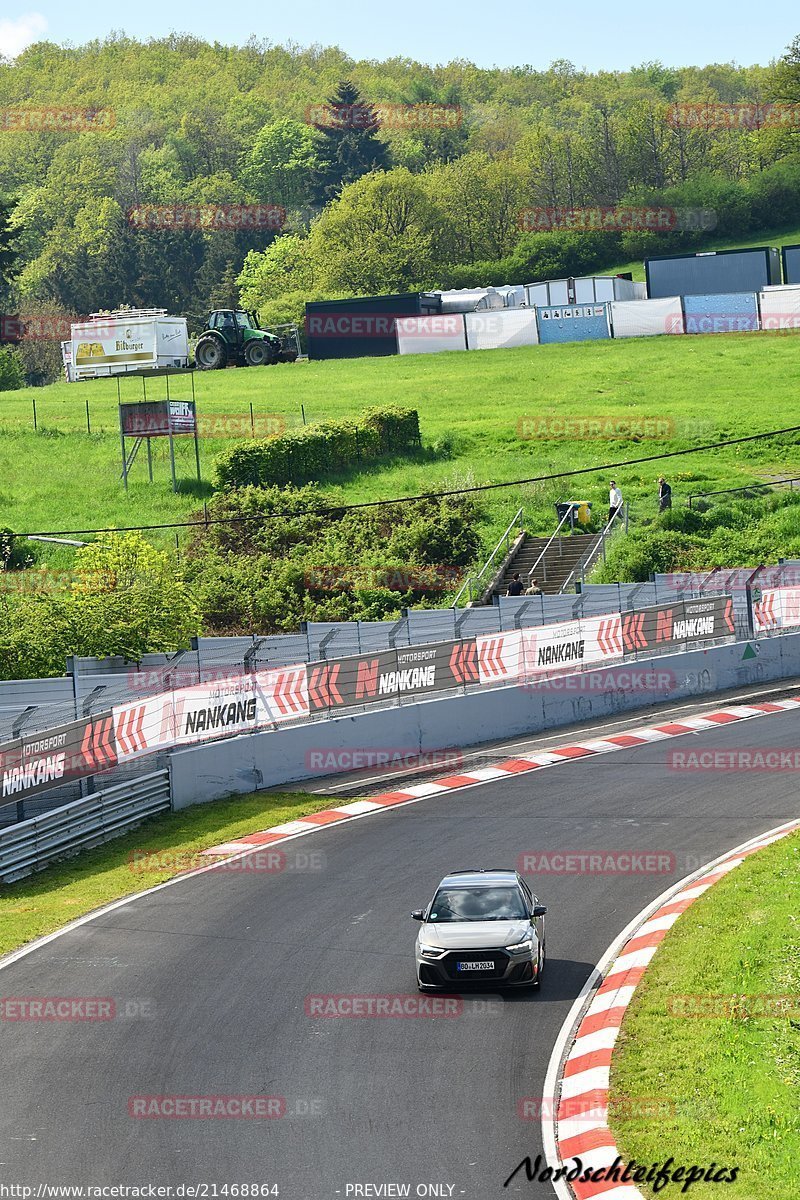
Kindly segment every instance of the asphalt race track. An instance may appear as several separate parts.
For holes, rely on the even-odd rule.
[[[799,815],[797,780],[793,773],[679,773],[666,767],[666,754],[681,749],[797,746],[798,716],[792,711],[503,780],[314,833],[283,848],[317,854],[311,869],[268,873],[216,870],[142,897],[47,944],[1,971],[3,997],[114,997],[117,1016],[105,1021],[1,1021],[3,1096],[0,1124],[2,1179],[28,1184],[277,1184],[280,1197],[313,1200],[403,1194],[379,1186],[410,1184],[409,1193],[485,1199],[512,1195],[551,1195],[549,1185],[527,1182],[522,1172],[506,1190],[502,1183],[524,1156],[541,1151],[540,1122],[518,1117],[519,1101],[541,1095],[549,1055],[572,1001],[608,944],[641,908],[692,869],[759,833]],[[438,1018],[310,1018],[303,1002],[311,994],[416,995],[412,949],[418,927],[408,913],[427,902],[440,877],[451,868],[515,865],[521,852],[649,850],[676,856],[671,874],[550,874],[531,881],[548,908],[548,969],[540,995],[467,996],[461,1015]],[[265,1095],[286,1098],[280,1119],[135,1119],[128,1115],[130,1096]],[[439,1191],[417,1192],[417,1185],[438,1185]]]

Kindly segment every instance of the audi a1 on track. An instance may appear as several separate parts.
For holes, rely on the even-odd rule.
[[[417,984],[421,991],[489,983],[497,987],[539,987],[545,962],[544,907],[516,870],[480,869],[454,872],[444,877],[426,909],[415,910],[411,915],[421,923],[416,946]]]

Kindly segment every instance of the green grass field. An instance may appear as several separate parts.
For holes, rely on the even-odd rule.
[[[213,456],[236,438],[217,436],[222,431],[247,436],[250,404],[262,429],[301,424],[301,405],[308,421],[347,416],[377,402],[409,404],[419,408],[424,443],[433,453],[360,472],[326,484],[326,493],[338,500],[369,500],[481,483],[502,482],[613,462],[797,423],[797,387],[800,374],[800,338],[778,334],[742,334],[581,343],[496,351],[306,363],[258,370],[235,369],[196,376],[198,410],[207,435],[200,440],[204,481],[211,480]],[[171,493],[166,441],[155,443],[155,483],[148,484],[144,451],[134,466],[127,495],[121,481],[116,381],[91,382],[3,393],[0,399],[0,522],[20,533],[185,521],[201,505],[204,491],[192,485],[194,462],[190,439],[182,439],[178,452],[178,471],[184,491]],[[655,479],[663,468],[673,482],[676,505],[690,492],[746,484],[758,478],[797,473],[796,446],[784,439],[696,454],[665,464],[655,463],[613,471],[637,519],[655,510]],[[553,500],[590,497],[601,510],[607,503],[607,469],[577,479],[488,493],[485,537],[488,544],[523,504],[529,532],[543,532],[553,528]],[[127,380],[122,399],[140,399],[141,381]],[[172,398],[189,395],[188,379],[172,380]],[[160,543],[174,546],[174,534],[161,534]],[[93,432],[85,432],[87,399]],[[31,427],[34,396],[39,430]],[[148,397],[160,394],[151,382]],[[582,423],[600,422],[594,431]]]
[[[689,1193],[696,1200],[708,1200],[722,1191],[731,1200],[785,1200],[798,1194],[797,1164],[800,1153],[800,1111],[797,1100],[800,1078],[800,943],[797,926],[800,903],[800,837],[794,835],[754,855],[700,898],[678,921],[660,947],[626,1015],[612,1065],[610,1120],[622,1157],[648,1164],[672,1155],[676,1165],[709,1164],[740,1166],[738,1181],[721,1189],[712,1183],[693,1183]],[[731,1015],[685,1016],[709,997],[722,997],[732,1004]],[[774,998],[783,997],[785,1012]],[[773,1015],[763,1015],[769,1003]]]

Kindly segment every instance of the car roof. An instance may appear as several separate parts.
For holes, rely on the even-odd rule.
[[[519,882],[517,872],[512,869],[467,869],[449,873],[442,880],[439,887],[473,887],[505,885],[510,886],[517,886]]]

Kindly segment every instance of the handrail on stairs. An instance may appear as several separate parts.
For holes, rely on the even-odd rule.
[[[570,585],[574,584],[579,575],[582,585],[588,571],[592,568],[601,551],[604,562],[606,558],[606,546],[612,532],[620,526],[615,523],[620,522],[623,529],[627,534],[629,515],[628,503],[624,501],[621,514],[619,511],[607,522],[597,540],[590,544],[586,552],[576,563],[560,587],[559,594],[565,593]]]
[[[495,559],[501,547],[505,547],[506,555],[509,549],[511,532],[519,523],[523,514],[523,509],[521,506],[517,511],[489,557],[481,569],[477,576],[468,576],[454,599],[452,607],[457,608],[464,592],[468,590],[469,598],[467,603],[471,603],[473,598],[472,584],[478,584]]]
[[[538,557],[528,572],[529,581],[534,578],[534,572],[542,561],[542,576],[543,580],[547,581],[547,568],[545,556],[552,543],[560,532],[565,523],[569,520],[571,527],[574,525],[573,518],[574,511],[581,507],[576,503],[570,503],[554,532],[548,540]],[[563,556],[563,546],[560,538],[559,541],[559,556]]]

